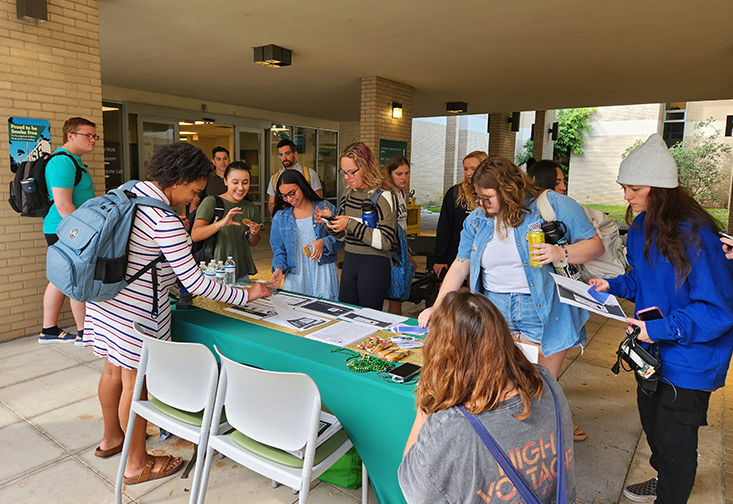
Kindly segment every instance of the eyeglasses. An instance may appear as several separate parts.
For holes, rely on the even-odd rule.
[[[295,189],[286,194],[280,194],[281,198],[284,200],[288,200],[294,198],[297,192],[297,189]]]
[[[283,153],[278,153],[277,156],[279,158],[281,158],[292,155],[293,153],[293,151],[287,151]]]
[[[354,178],[356,173],[361,169],[357,168],[356,170],[352,172],[348,172],[343,170],[339,170],[342,175],[346,178]]]
[[[80,135],[86,137],[89,141],[94,140],[96,141],[100,139],[99,135],[95,134],[73,132],[70,134],[76,135]]]

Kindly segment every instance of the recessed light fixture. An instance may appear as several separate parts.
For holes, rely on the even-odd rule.
[[[179,135],[195,135],[196,133],[197,132],[191,131],[179,131]]]
[[[291,65],[292,59],[292,51],[275,45],[269,44],[271,45],[256,47],[254,49],[254,63],[269,67],[281,67]]]
[[[463,102],[446,102],[446,108],[447,112],[454,113],[464,113],[468,111],[467,103]]]
[[[397,119],[402,117],[402,103],[392,102],[392,117]]]

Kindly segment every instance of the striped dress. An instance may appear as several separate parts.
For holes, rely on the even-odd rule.
[[[163,252],[168,262],[157,263],[158,293],[153,292],[151,271],[147,272],[107,302],[87,302],[84,335],[84,346],[93,346],[95,354],[108,360],[113,364],[133,370],[137,369],[143,341],[133,332],[133,323],[138,322],[143,328],[145,333],[163,340],[170,340],[171,311],[168,293],[177,276],[189,292],[212,299],[239,305],[246,304],[248,295],[245,290],[230,288],[205,278],[194,260],[190,250],[191,241],[180,220],[175,214],[151,207],[139,206],[134,222],[130,240],[127,276],[133,275]],[[155,198],[170,204],[164,194],[150,182],[140,182],[132,188],[136,194]],[[156,320],[151,314],[153,295],[158,295],[159,314]]]

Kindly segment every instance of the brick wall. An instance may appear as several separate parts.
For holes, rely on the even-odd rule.
[[[360,123],[356,120],[351,122],[343,122],[339,123],[339,154],[347,146],[355,142],[360,140]]]
[[[567,194],[581,204],[595,204],[624,205],[623,194],[616,180],[623,152],[638,140],[646,140],[652,133],[661,132],[661,109],[659,104],[644,104],[640,105],[601,107],[589,118],[589,123],[592,127],[583,145],[584,154],[572,154],[570,158],[568,189]]]
[[[511,131],[511,125],[510,120],[513,114],[509,113],[491,113],[489,120],[489,155],[498,155],[503,156],[513,161],[515,150],[516,133]]]
[[[17,19],[15,1],[0,0],[0,148],[0,341],[41,331],[42,321],[42,298],[47,282],[45,275],[46,242],[43,235],[41,218],[20,218],[8,205],[8,184],[13,178],[10,168],[7,117],[24,117],[49,120],[51,126],[51,141],[53,150],[62,144],[61,126],[68,117],[81,116],[97,123],[97,133],[102,135],[101,84],[97,1],[48,0],[48,22],[37,25]],[[84,157],[94,180],[97,193],[104,191],[103,148],[101,139],[95,152]],[[72,325],[73,321],[67,302],[59,320],[59,326]]]
[[[407,142],[407,157],[410,158],[411,146],[411,126],[413,114],[413,87],[379,77],[363,77],[361,83],[360,140],[369,146],[378,158],[380,139]],[[392,102],[402,103],[403,116],[398,119],[392,118]]]

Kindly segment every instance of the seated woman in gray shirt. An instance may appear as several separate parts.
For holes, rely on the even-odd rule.
[[[524,481],[543,504],[554,502],[557,488],[557,460],[565,462],[567,503],[575,503],[574,463],[571,416],[566,400],[558,383],[546,368],[530,363],[516,344],[501,313],[485,296],[463,292],[449,293],[435,313],[423,351],[424,363],[416,390],[417,414],[398,473],[400,485],[408,503],[482,503],[507,500],[516,490],[457,406],[463,405],[469,413],[475,414],[510,459]],[[552,387],[562,416],[563,446],[559,458],[555,441],[557,429],[554,396],[546,387]]]

